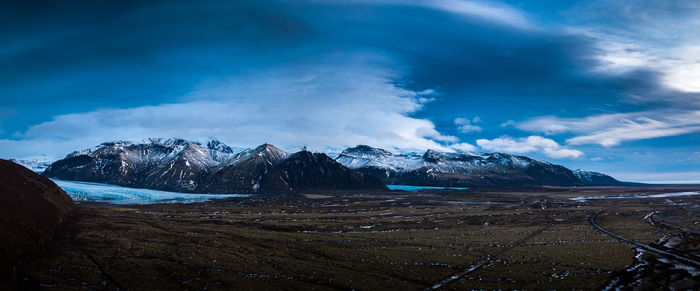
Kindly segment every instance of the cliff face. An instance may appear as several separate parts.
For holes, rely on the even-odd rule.
[[[0,233],[3,237],[0,241],[0,281],[2,274],[8,274],[16,260],[22,256],[37,251],[53,237],[72,210],[74,206],[72,199],[60,188],[50,180],[24,167],[4,159],[0,159]]]

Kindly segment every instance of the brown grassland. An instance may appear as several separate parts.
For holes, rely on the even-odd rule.
[[[643,218],[654,210],[672,214],[663,218],[688,228],[696,228],[700,218],[698,196],[650,199],[571,201],[571,197],[661,192],[669,189],[605,188],[542,188],[520,190],[483,192],[475,191],[396,192],[380,194],[325,193],[292,198],[251,198],[191,204],[128,205],[80,204],[61,235],[36,255],[25,259],[16,268],[16,277],[23,287],[61,289],[261,289],[314,290],[335,289],[377,290],[381,289],[422,290],[483,261],[490,255],[497,255],[482,267],[441,288],[449,289],[599,289],[607,285],[615,274],[625,270],[635,262],[635,247],[605,235],[593,228],[587,220],[590,214],[613,203],[617,206],[601,214],[597,222],[611,231],[645,243],[654,242],[664,235],[664,231],[650,225]]]

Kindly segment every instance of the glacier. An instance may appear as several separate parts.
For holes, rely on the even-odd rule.
[[[211,201],[216,199],[233,198],[240,198],[253,196],[248,194],[193,194],[172,192],[144,189],[123,187],[114,185],[86,182],[80,182],[51,179],[61,188],[76,202],[104,202],[114,204],[147,204],[170,203],[190,203]]]

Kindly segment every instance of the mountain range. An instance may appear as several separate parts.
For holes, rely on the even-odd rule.
[[[313,153],[306,151],[289,154],[270,144],[264,144],[254,149],[248,149],[235,153],[231,148],[216,140],[209,141],[205,145],[181,139],[150,139],[140,142],[121,141],[104,143],[94,148],[74,152],[51,164],[43,173],[47,177],[68,180],[105,183],[123,186],[189,193],[294,193],[304,190],[388,190],[379,178],[349,169],[322,153]]]
[[[526,157],[500,153],[476,153],[466,152],[446,153],[429,150],[424,153],[395,154],[382,149],[363,145],[346,149],[335,160],[350,168],[379,177],[388,184],[424,186],[463,187],[516,187],[541,185],[562,186],[599,186],[620,185],[625,184],[609,176],[601,173],[579,170],[573,171],[563,166]]]
[[[326,190],[355,190],[378,191],[387,190],[385,184],[423,186],[464,187],[517,187],[541,185],[568,186],[617,185],[622,183],[604,174],[579,170],[573,171],[562,166],[521,156],[498,153],[446,153],[429,150],[424,153],[395,154],[385,150],[363,145],[346,149],[334,159],[323,153],[313,153],[305,150],[290,154],[270,144],[264,144],[256,148],[237,151],[219,141],[211,140],[203,144],[182,139],[163,139],[153,138],[138,142],[120,141],[108,142],[92,148],[74,152],[48,166],[43,173],[47,177],[68,180],[106,183],[130,187],[192,193],[243,193],[282,194]]]

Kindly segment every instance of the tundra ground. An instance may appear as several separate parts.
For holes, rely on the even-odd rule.
[[[16,268],[16,278],[26,286],[56,289],[278,289],[301,290],[345,289],[368,290],[386,289],[419,290],[429,288],[454,275],[463,274],[439,288],[448,289],[600,289],[610,284],[612,279],[638,280],[623,274],[636,263],[637,247],[600,233],[589,224],[588,217],[596,211],[615,204],[598,217],[597,223],[611,231],[644,243],[653,243],[673,231],[651,225],[644,217],[658,210],[657,219],[690,231],[698,228],[700,195],[666,198],[575,201],[574,197],[664,192],[660,189],[613,188],[553,189],[518,191],[461,191],[395,192],[383,194],[342,193],[309,195],[296,198],[248,198],[206,203],[115,206],[107,204],[82,204],[60,237],[47,246],[40,254],[24,260]],[[690,273],[658,284],[698,287],[698,276]],[[684,248],[685,256],[697,255],[697,248]]]

